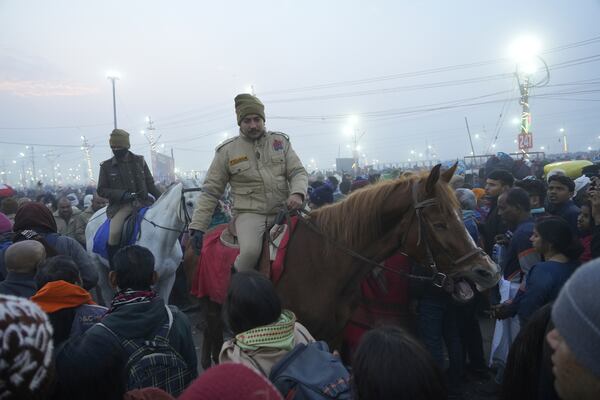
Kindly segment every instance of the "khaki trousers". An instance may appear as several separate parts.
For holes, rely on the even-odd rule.
[[[255,269],[261,254],[264,233],[266,229],[272,225],[276,215],[263,215],[251,213],[240,213],[235,220],[235,225],[237,233],[237,237],[240,245],[240,253],[236,259],[234,265],[237,271],[247,271]]]
[[[111,219],[110,223],[109,232],[108,245],[118,245],[120,242],[122,232],[125,219],[130,215],[133,210],[132,204],[123,205]]]

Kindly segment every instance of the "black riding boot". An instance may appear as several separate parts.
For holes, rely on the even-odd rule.
[[[109,265],[111,272],[114,268],[113,261],[114,256],[120,248],[120,246],[118,245],[113,245],[107,244],[107,252]]]

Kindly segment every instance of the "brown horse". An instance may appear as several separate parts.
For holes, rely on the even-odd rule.
[[[460,217],[457,200],[447,184],[455,171],[456,166],[441,174],[438,164],[427,174],[383,182],[359,190],[341,202],[312,211],[306,221],[299,223],[288,245],[285,270],[276,286],[284,307],[291,310],[316,338],[338,345],[341,334],[360,298],[360,283],[373,268],[399,250],[430,269],[430,283],[445,286],[458,279],[469,279],[481,289],[492,287],[500,278],[497,267],[485,253],[477,247],[468,234]],[[207,325],[204,338],[202,363],[205,368],[216,362],[222,343],[220,306],[209,301]]]

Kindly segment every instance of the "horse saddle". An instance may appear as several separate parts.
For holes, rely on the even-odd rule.
[[[138,239],[133,235],[139,235],[139,229],[136,229],[136,225],[138,225],[138,219],[139,219],[141,223],[141,218],[138,218],[138,214],[138,210],[136,208],[125,220],[123,224],[119,246],[122,247],[134,242]]]
[[[235,225],[235,217],[228,222],[227,226],[221,233],[220,238],[220,242],[225,246],[231,248],[239,249],[239,243],[237,237],[237,233]]]
[[[284,235],[287,230],[287,226],[285,223],[285,218],[278,215],[275,220],[273,225],[272,225],[266,230],[263,241],[269,243],[268,247],[269,251],[270,260],[274,262],[279,245],[284,237]],[[239,249],[239,242],[237,237],[237,233],[235,225],[235,216],[227,225],[227,227],[220,233],[220,243],[229,248]],[[268,232],[268,236],[266,236]]]
[[[124,222],[119,246],[129,245],[136,242],[140,234],[140,226],[148,207],[146,207],[139,209],[135,209],[130,216],[128,216]],[[93,240],[93,252],[98,254],[104,258],[108,258],[108,254],[106,249],[109,233],[111,220],[107,218],[98,229]]]

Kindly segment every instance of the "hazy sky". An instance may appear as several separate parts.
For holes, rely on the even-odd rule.
[[[428,146],[443,159],[461,157],[471,152],[463,117],[469,118],[476,152],[513,151],[518,128],[511,120],[520,114],[514,62],[508,58],[510,43],[524,34],[538,36],[543,48],[542,56],[550,68],[550,85],[532,90],[531,105],[535,148],[558,152],[559,127],[567,130],[570,149],[581,150],[600,147],[600,4],[599,0],[491,1],[290,1],[90,1],[56,0],[50,1],[0,0],[0,141],[35,144],[37,168],[49,167],[43,155],[53,149],[62,168],[74,167],[83,160],[79,137],[84,134],[91,141],[95,175],[100,161],[110,157],[108,135],[112,129],[112,93],[105,71],[118,70],[122,77],[117,83],[118,125],[132,134],[132,151],[148,156],[149,146],[140,132],[145,126],[145,116],[151,115],[167,152],[173,148],[178,169],[207,169],[218,142],[237,133],[232,97],[251,86],[266,105],[267,129],[286,132],[305,164],[313,159],[319,168],[329,167],[338,155],[349,156],[350,136],[345,132],[351,115],[356,115],[356,130],[363,135],[359,145],[369,161],[394,162],[414,158]],[[0,144],[0,170],[4,161],[8,169],[25,149],[23,145]],[[497,133],[496,148],[490,148]]]

